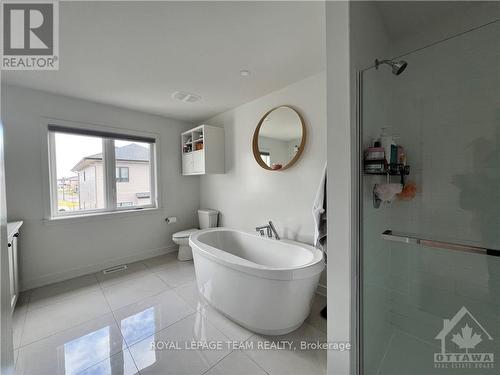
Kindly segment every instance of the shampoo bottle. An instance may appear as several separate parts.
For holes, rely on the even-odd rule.
[[[381,145],[385,152],[385,155],[386,161],[389,165],[391,162],[391,145],[395,145],[394,138],[394,137],[388,134],[387,128],[382,128],[380,139]]]

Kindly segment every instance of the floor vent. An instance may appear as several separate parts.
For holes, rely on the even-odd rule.
[[[112,273],[126,270],[128,268],[127,265],[118,265],[120,266],[111,267],[102,271],[104,275],[105,274],[109,274]]]

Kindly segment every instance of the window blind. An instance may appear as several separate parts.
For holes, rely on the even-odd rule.
[[[48,126],[48,130],[54,132],[58,132],[62,133],[79,135],[94,136],[119,140],[124,140],[140,142],[149,143],[155,143],[155,138],[143,136],[139,136],[114,132],[86,129],[75,128],[57,125],[49,124]]]

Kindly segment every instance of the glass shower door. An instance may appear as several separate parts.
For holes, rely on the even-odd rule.
[[[409,65],[401,75],[395,75],[386,67],[365,70],[362,75],[362,146],[375,160],[378,151],[385,148],[388,162],[399,163],[399,167],[376,166],[376,160],[366,162],[362,173],[361,236],[362,301],[361,318],[362,345],[361,350],[363,375],[500,374],[500,258],[495,250],[500,250],[500,47],[500,22],[496,22],[402,57]],[[401,176],[401,165],[407,165],[408,175]]]

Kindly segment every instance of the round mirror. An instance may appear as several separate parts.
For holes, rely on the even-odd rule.
[[[254,133],[252,146],[254,156],[259,165],[265,169],[270,170],[283,170],[291,167],[298,159],[302,153],[306,142],[306,130],[304,120],[298,111],[289,106],[279,106],[268,111],[260,120]]]

